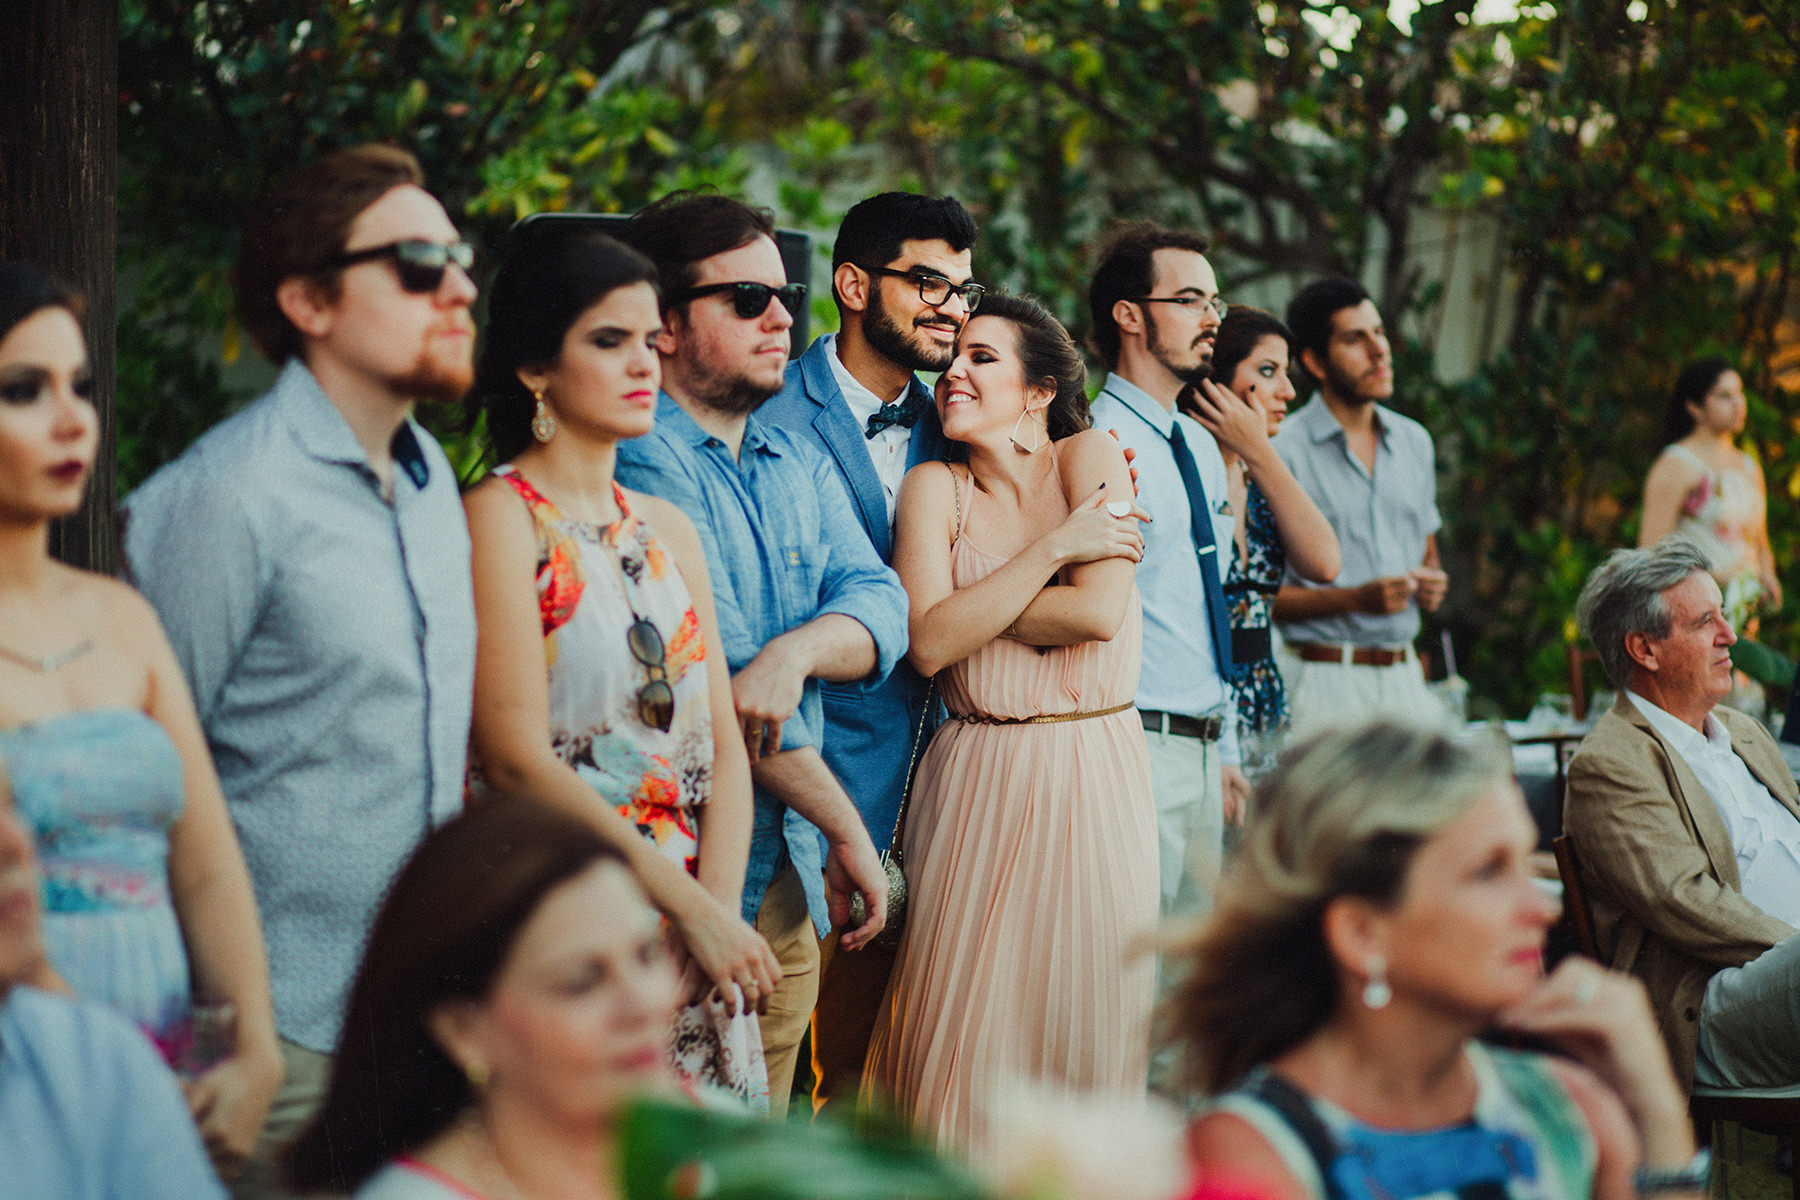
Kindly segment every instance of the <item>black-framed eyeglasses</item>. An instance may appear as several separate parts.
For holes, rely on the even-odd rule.
[[[474,263],[474,248],[465,241],[443,243],[420,239],[405,239],[369,248],[341,253],[328,261],[327,266],[344,267],[384,257],[393,259],[402,289],[417,294],[436,293],[448,268],[452,263],[467,273]]]
[[[666,733],[671,729],[674,713],[674,696],[667,672],[666,646],[660,633],[652,622],[641,616],[636,616],[627,631],[627,643],[633,657],[646,669],[650,677],[639,689],[636,695],[637,716],[645,724]]]
[[[771,298],[778,299],[790,315],[798,316],[807,296],[807,285],[800,283],[790,283],[777,287],[759,282],[737,281],[698,286],[679,292],[671,299],[671,303],[684,303],[693,299],[724,292],[732,294],[735,315],[740,319],[751,320],[760,317],[767,309]]]
[[[935,308],[947,303],[953,295],[961,298],[968,312],[976,311],[986,290],[983,286],[972,283],[958,285],[939,275],[921,271],[903,271],[885,267],[863,266],[863,270],[875,274],[907,280],[916,284],[921,301]]]
[[[1133,297],[1134,301],[1140,303],[1167,303],[1179,305],[1191,311],[1197,306],[1206,306],[1222,321],[1229,310],[1229,305],[1222,297],[1216,296],[1209,298],[1189,295],[1169,297]]]

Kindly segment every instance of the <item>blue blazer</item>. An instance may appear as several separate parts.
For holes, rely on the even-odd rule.
[[[878,851],[888,848],[926,693],[925,681],[904,658],[879,684],[822,682],[821,687],[825,723],[824,760],[845,788],[862,817]],[[861,428],[849,410],[828,358],[832,342],[822,337],[788,368],[784,389],[759,408],[759,417],[821,447],[840,475],[866,534],[884,562],[892,562],[893,543],[883,490]],[[926,385],[915,377],[909,386],[926,398],[926,406],[910,438],[907,467],[944,458],[952,444],[945,439]],[[927,739],[937,723],[936,711],[925,715]]]

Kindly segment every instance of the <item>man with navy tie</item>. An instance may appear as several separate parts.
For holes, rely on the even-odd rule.
[[[1089,291],[1092,341],[1111,371],[1091,409],[1095,427],[1110,429],[1134,456],[1140,504],[1153,518],[1142,526],[1145,548],[1136,579],[1143,609],[1143,663],[1136,699],[1146,732],[1157,813],[1163,914],[1192,914],[1208,907],[1221,858],[1224,820],[1239,820],[1248,789],[1239,766],[1235,711],[1228,679],[1232,652],[1229,619],[1222,588],[1234,530],[1224,462],[1211,434],[1175,407],[1184,384],[1201,385],[1210,370],[1213,340],[1225,310],[1203,236],[1133,222],[1118,229],[1103,252]]]
[[[822,336],[788,369],[785,387],[760,410],[764,419],[820,446],[836,467],[864,530],[884,563],[892,558],[895,500],[905,472],[916,463],[944,458],[947,450],[929,389],[914,372],[943,370],[952,361],[955,338],[983,291],[971,282],[971,254],[978,227],[956,199],[889,192],[862,200],[844,217],[832,253],[832,294],[840,315],[840,331]],[[824,759],[855,803],[878,850],[889,846],[909,761],[927,696],[924,682],[904,659],[883,682],[822,685],[825,722]],[[836,931],[826,938],[820,991],[812,1027],[816,1107],[838,1100],[856,1101],[867,1045],[893,958],[873,946],[855,954],[835,954]]]

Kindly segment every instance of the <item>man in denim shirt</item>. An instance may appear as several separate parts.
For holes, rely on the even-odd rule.
[[[785,276],[769,214],[717,195],[675,195],[644,210],[628,225],[625,238],[658,264],[664,293],[663,382],[655,432],[619,447],[620,482],[677,503],[694,522],[706,550],[737,711],[753,766],[755,808],[743,914],[767,937],[783,968],[783,982],[766,1004],[762,1025],[774,1116],[784,1115],[800,1045],[818,991],[818,938],[847,919],[851,892],[862,893],[868,916],[842,943],[855,950],[881,929],[885,919],[886,878],[862,819],[820,754],[824,724],[817,682],[883,679],[906,650],[907,600],[897,578],[876,555],[832,466],[817,449],[759,420],[754,411],[781,388],[790,344],[791,308],[804,301],[804,289],[784,292]]]
[[[470,259],[443,207],[425,190],[414,158],[392,147],[362,146],[323,157],[263,197],[246,228],[235,278],[240,316],[260,349],[284,370],[271,391],[212,429],[129,498],[125,550],[135,582],[159,613],[191,687],[252,878],[269,948],[271,985],[286,1074],[255,1156],[233,1190],[241,1198],[286,1195],[272,1169],[275,1148],[298,1132],[321,1100],[344,1008],[368,929],[392,877],[427,831],[460,809],[472,699],[475,633],[468,539],[454,473],[434,439],[410,418],[417,399],[455,400],[473,379]]]

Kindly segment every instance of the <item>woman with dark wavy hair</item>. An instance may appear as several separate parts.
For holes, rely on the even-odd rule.
[[[398,876],[376,921],[351,995],[327,1093],[316,1117],[288,1151],[289,1182],[301,1194],[354,1192],[358,1200],[464,1200],[471,1196],[598,1200],[619,1195],[614,1152],[615,1120],[631,1094],[675,1089],[666,1051],[678,999],[678,979],[655,914],[622,858],[581,817],[530,801],[503,796],[478,803],[427,837]]]
[[[1154,972],[1150,957],[1129,957],[1127,943],[1155,925],[1158,909],[1156,838],[1144,733],[1132,705],[1140,664],[1141,618],[1134,578],[1143,545],[1126,460],[1115,439],[1088,426],[1084,366],[1068,333],[1034,300],[990,295],[961,331],[954,360],[937,382],[936,399],[946,437],[967,446],[968,464],[928,463],[909,471],[900,494],[894,565],[910,596],[911,660],[922,674],[935,675],[950,714],[921,759],[902,842],[912,889],[910,916],[869,1054],[868,1087],[886,1092],[945,1149],[982,1156],[996,1089],[1023,1078],[1060,1090],[1144,1096]]]
[[[768,1079],[754,1007],[773,992],[780,971],[768,944],[738,914],[749,852],[750,768],[737,726],[703,550],[688,517],[667,501],[623,489],[614,479],[617,444],[653,427],[660,379],[660,317],[653,264],[616,240],[588,231],[526,230],[490,288],[489,315],[473,400],[483,407],[500,466],[464,498],[470,525],[478,637],[472,740],[476,787],[533,794],[583,816],[623,856],[674,927],[691,1003],[684,1009],[670,1048],[684,1077],[730,1091],[753,1109],[767,1108]]]
[[[1296,394],[1288,375],[1294,341],[1285,324],[1268,312],[1247,306],[1232,306],[1215,333],[1210,379],[1199,386],[1185,385],[1176,402],[1215,436],[1227,469],[1228,498],[1236,525],[1231,560],[1224,583],[1233,633],[1233,662],[1230,679],[1238,710],[1240,744],[1253,774],[1271,762],[1288,719],[1285,688],[1272,653],[1272,602],[1290,565],[1300,577],[1323,584],[1336,578],[1341,550],[1331,525],[1270,444]]]

